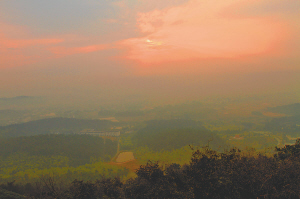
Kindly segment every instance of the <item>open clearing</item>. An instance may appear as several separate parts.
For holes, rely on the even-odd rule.
[[[130,161],[135,160],[133,153],[134,152],[124,152],[120,153],[116,159],[117,164],[118,163],[121,163]]]

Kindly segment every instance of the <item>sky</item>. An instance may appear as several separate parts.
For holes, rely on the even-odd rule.
[[[29,0],[0,0],[0,97],[12,97],[22,95],[56,97],[74,102],[95,103],[125,103],[154,100],[173,103],[177,101],[196,100],[206,96],[225,96],[287,91],[300,92],[300,0],[292,0],[163,0],[53,0],[49,1]]]

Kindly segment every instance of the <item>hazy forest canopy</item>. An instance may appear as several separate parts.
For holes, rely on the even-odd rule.
[[[299,114],[282,114],[288,112],[297,105],[293,104],[282,106],[266,106],[256,107],[262,102],[255,102],[244,99],[230,100],[221,99],[218,103],[198,102],[189,102],[180,104],[161,106],[149,109],[130,109],[124,110],[110,109],[73,111],[57,110],[38,112],[33,113],[27,110],[13,111],[7,109],[3,111],[3,116],[14,117],[18,113],[25,115],[36,114],[29,121],[0,127],[0,172],[1,194],[11,195],[15,198],[23,196],[33,199],[52,198],[166,198],[221,198],[254,198],[258,197],[273,198],[297,198],[299,186],[297,182],[299,177],[297,171],[299,167],[299,141],[294,145],[295,141],[299,135]],[[123,153],[125,160],[119,161],[119,155]],[[254,105],[249,106],[250,102]]]
[[[137,112],[126,112],[126,114],[106,114],[107,118],[112,116],[122,121],[115,121],[56,117],[0,127],[0,132],[2,136],[0,140],[1,175],[2,188],[8,191],[16,191],[21,194],[37,194],[39,188],[35,187],[34,183],[39,180],[42,185],[48,182],[44,179],[58,178],[60,183],[65,183],[59,194],[70,197],[63,194],[72,194],[67,190],[73,190],[73,192],[79,194],[80,187],[90,187],[85,194],[90,194],[87,198],[109,195],[116,198],[138,198],[142,197],[136,190],[143,190],[144,198],[160,198],[153,191],[149,192],[149,188],[167,197],[163,194],[171,194],[173,198],[187,197],[192,198],[198,198],[197,193],[188,188],[196,186],[200,189],[197,180],[190,177],[197,174],[190,170],[193,164],[191,147],[204,146],[208,145],[218,152],[212,150],[204,151],[209,159],[209,168],[215,167],[240,171],[235,164],[245,166],[245,169],[255,173],[270,173],[256,165],[261,161],[275,169],[284,169],[279,161],[283,160],[291,167],[297,167],[296,159],[291,159],[296,153],[290,148],[286,151],[277,149],[278,156],[274,156],[272,149],[265,151],[265,147],[279,147],[291,142],[286,136],[296,137],[299,123],[298,116],[283,116],[271,118],[262,114],[252,115],[253,110],[249,109],[250,116],[240,118],[236,115],[233,122],[227,119],[227,115],[218,119],[207,119],[203,120],[201,115],[194,115],[195,120],[187,119],[186,113],[204,105],[200,103],[191,103],[187,104],[162,107],[141,112],[145,114],[137,114]],[[237,198],[244,198],[248,193],[253,196],[260,192],[264,194],[268,187],[258,189],[250,186],[251,190],[244,188],[235,189],[235,183],[246,183],[245,187],[249,187],[250,182],[236,181],[236,175],[230,174],[230,170],[224,170],[224,173],[214,173],[208,174],[215,186],[208,188],[207,194],[219,194],[215,189],[226,190],[235,190],[235,192],[228,192],[227,195],[233,194]],[[132,151],[136,160],[129,165],[115,164],[116,156],[123,151]],[[86,130],[102,132],[120,131],[120,137],[103,137],[80,134]],[[228,149],[231,145],[247,149],[244,153],[239,151],[221,154],[224,149]],[[148,169],[156,171],[159,179],[152,181],[149,177]],[[256,178],[255,174],[246,172],[244,176],[250,176],[258,183],[267,177]],[[215,114],[219,115],[224,110],[215,105]],[[174,183],[180,183],[181,189],[175,192]],[[228,168],[223,165],[224,161],[231,161],[232,165]],[[173,116],[166,119],[160,119],[162,114]],[[44,190],[43,193],[51,197],[51,190]],[[259,149],[256,153],[251,147]],[[276,194],[283,194],[281,189]],[[263,114],[265,109],[259,109]],[[100,114],[96,112],[97,116],[105,116]],[[280,109],[289,109],[287,106]],[[9,185],[4,183],[15,182]],[[26,183],[31,183],[25,188]],[[173,191],[165,193],[169,189]],[[158,185],[163,182],[164,186]],[[46,196],[35,196],[42,198]],[[152,159],[152,163],[147,162]],[[264,155],[260,157],[259,153]]]
[[[89,161],[91,157],[95,157],[107,160],[106,156],[110,157],[114,156],[117,150],[117,142],[109,140],[104,140],[103,138],[86,135],[57,135],[42,135],[34,136],[10,138],[5,138],[0,140],[0,156],[5,158],[18,153],[24,153],[30,156],[45,156],[49,157],[54,156],[64,156],[69,157],[70,161],[74,160],[76,163],[76,160],[81,161],[84,163]]]
[[[276,132],[282,132],[282,133],[291,135],[295,137],[299,137],[300,135],[300,113],[299,115],[286,117],[275,118],[265,124],[265,129],[269,131]]]
[[[147,126],[145,128],[141,129],[135,134],[132,137],[132,141],[136,147],[141,147],[148,146],[152,151],[171,150],[178,149],[190,144],[198,146],[204,146],[210,142],[212,148],[217,149],[223,149],[227,144],[215,134],[203,127],[201,122],[190,120],[153,120],[147,122]]]
[[[300,115],[300,103],[297,103],[293,104],[286,105],[274,107],[267,108],[272,112],[281,113],[289,115]]]
[[[55,172],[56,173],[67,181],[74,178],[88,180],[93,180],[102,178],[103,176],[110,177],[127,175],[128,171],[124,168],[119,168],[107,165],[103,162],[108,162],[117,152],[118,141],[106,140],[100,137],[96,137],[88,135],[40,135],[26,137],[6,138],[0,139],[0,169],[1,182],[16,180],[20,182],[32,181],[39,178],[43,175]]]
[[[300,178],[299,168],[300,164],[300,142],[298,139],[295,145],[282,148],[277,148],[277,152],[273,156],[253,151],[241,151],[235,148],[229,150],[221,153],[206,147],[201,148],[194,151],[189,163],[185,165],[173,164],[162,166],[155,162],[149,162],[145,165],[141,165],[136,172],[137,177],[123,182],[118,178],[103,178],[96,181],[87,181],[75,180],[71,183],[62,185],[61,181],[57,180],[56,176],[52,175],[42,177],[37,185],[28,184],[24,185],[20,184],[10,183],[0,185],[5,191],[1,191],[1,194],[12,194],[13,191],[31,198],[81,198],[86,199],[109,198],[196,198],[205,198],[209,199],[226,198],[238,198],[242,199],[263,198],[299,198],[299,194],[300,186],[298,182]],[[15,198],[20,197],[17,194]]]
[[[38,120],[20,124],[14,124],[0,127],[0,136],[5,137],[28,136],[41,134],[60,133],[77,133],[85,129],[92,129],[100,131],[101,130],[108,130],[113,124],[112,122],[105,120],[87,120],[71,118],[52,118],[46,119]]]

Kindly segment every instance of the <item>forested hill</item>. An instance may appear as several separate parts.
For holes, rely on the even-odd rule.
[[[107,161],[116,154],[118,145],[117,141],[105,140],[100,137],[96,137],[88,135],[39,135],[35,136],[30,136],[10,138],[4,138],[0,139],[0,157],[4,158],[9,157],[18,154],[22,154],[30,156],[42,156],[46,157],[61,156],[67,157],[71,162],[78,163],[82,164],[89,163],[91,157],[96,158],[100,158]]]
[[[268,112],[269,111],[277,113],[285,114],[290,115],[300,115],[300,103],[294,103],[296,104],[291,104],[287,105],[274,107],[270,108],[268,108]]]
[[[203,127],[200,122],[189,120],[162,120],[158,121],[154,119],[153,121],[149,121],[147,126],[134,134],[132,138],[133,142],[137,147],[141,147],[145,146],[149,147],[152,151],[169,150],[178,149],[187,145],[191,144],[197,146],[206,146],[210,141],[210,146],[215,149],[224,148],[226,145],[225,141],[215,134]]]
[[[265,123],[265,130],[268,131],[275,133],[284,133],[284,134],[288,133],[288,134],[296,137],[300,136],[300,115],[296,115],[298,116],[282,117],[278,118],[274,118],[270,121]]]
[[[0,137],[8,137],[27,136],[43,134],[58,133],[75,133],[85,129],[105,130],[113,126],[113,122],[105,120],[89,120],[70,118],[66,118],[56,117],[58,118],[43,119],[20,124],[16,124],[5,126],[0,126]]]

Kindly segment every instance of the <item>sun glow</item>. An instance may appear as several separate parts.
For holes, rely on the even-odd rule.
[[[146,41],[148,45],[148,47],[157,47],[163,45],[163,43],[159,41],[154,41],[147,39]]]

